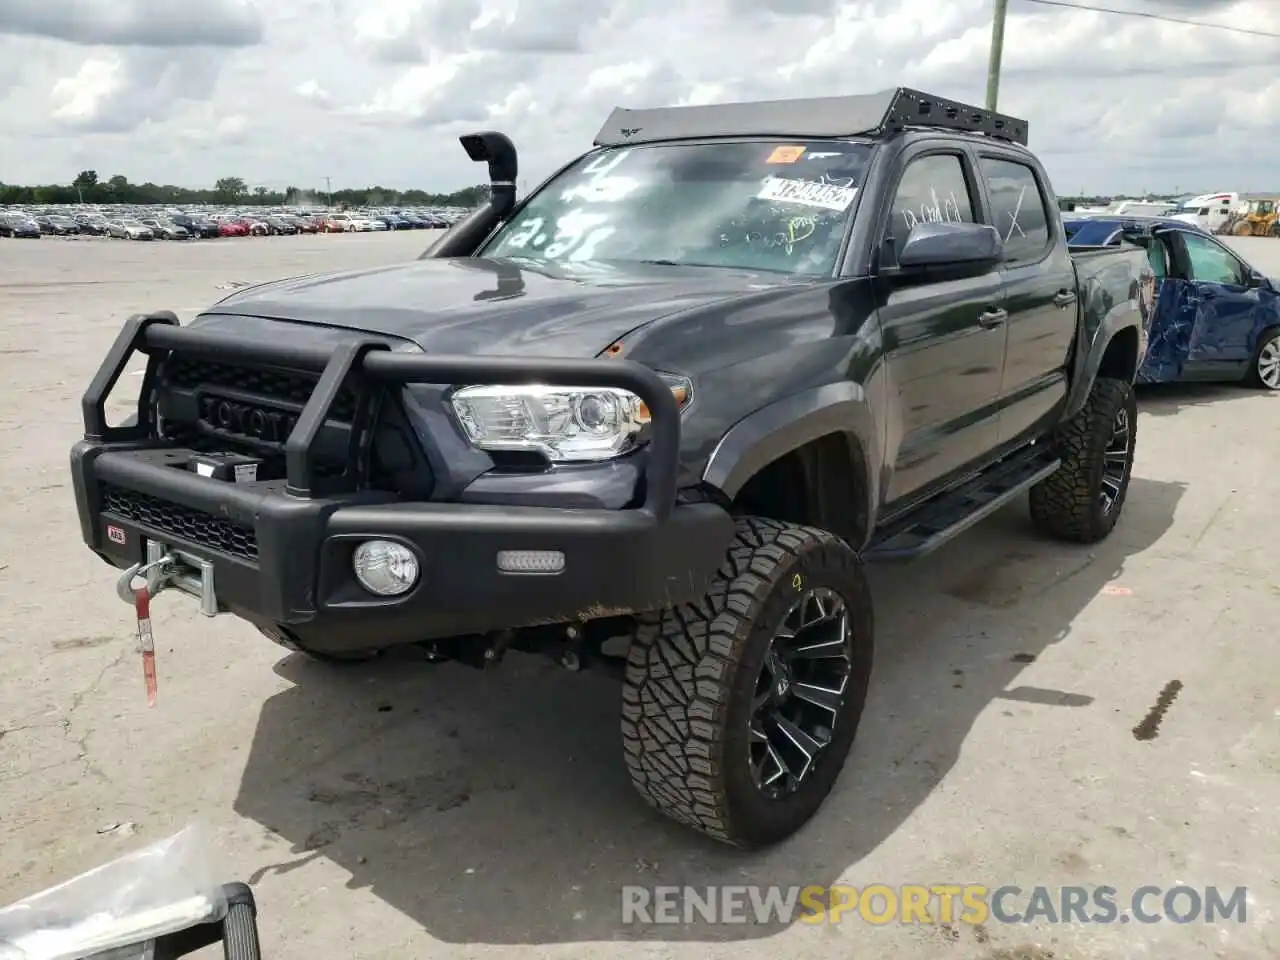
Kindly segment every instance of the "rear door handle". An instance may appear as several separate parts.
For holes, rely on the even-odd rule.
[[[1053,298],[1054,305],[1063,308],[1067,307],[1073,304],[1077,301],[1077,296],[1076,292],[1064,289],[1057,292]]]
[[[986,311],[979,315],[978,321],[981,326],[987,328],[993,328],[1002,324],[1008,319],[1008,312],[1000,308],[994,308]]]

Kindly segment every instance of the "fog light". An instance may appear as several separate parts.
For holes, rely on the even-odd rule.
[[[506,550],[497,553],[497,566],[500,572],[514,574],[557,574],[563,571],[565,564],[564,552],[551,550]]]
[[[396,596],[408,592],[417,582],[419,575],[419,564],[413,552],[402,544],[384,540],[369,540],[360,544],[354,552],[352,564],[355,575],[362,586],[370,592],[380,596]]]

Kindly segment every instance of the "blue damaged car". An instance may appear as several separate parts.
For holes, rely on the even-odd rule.
[[[1151,322],[1148,351],[1136,379],[1139,383],[1186,381],[1240,382],[1270,390],[1280,390],[1280,287],[1214,236],[1194,225],[1172,219],[1094,216],[1063,219],[1071,249],[1077,251],[1135,243],[1146,247],[1156,279],[1156,303]]]

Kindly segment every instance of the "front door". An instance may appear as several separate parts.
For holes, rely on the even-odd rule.
[[[1261,291],[1248,285],[1250,271],[1244,263],[1222,244],[1210,237],[1188,232],[1179,232],[1189,280],[1186,303],[1195,310],[1195,320],[1191,328],[1183,374],[1188,379],[1233,379],[1244,372],[1254,348]]]
[[[959,469],[989,454],[997,446],[997,398],[1005,347],[1005,324],[991,319],[1001,310],[1002,289],[998,268],[978,276],[894,286],[885,293],[879,312],[887,368],[890,420],[886,430],[886,462],[893,467],[884,489],[885,504],[910,500],[951,477]],[[932,151],[926,146],[908,156],[896,189],[882,249],[884,261],[895,263],[913,224],[931,221],[975,222],[980,207],[969,155],[951,149]]]

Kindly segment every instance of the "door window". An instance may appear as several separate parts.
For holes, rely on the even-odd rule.
[[[1187,233],[1182,236],[1189,260],[1192,281],[1241,286],[1246,285],[1243,263],[1220,245],[1209,238]]]
[[[1157,283],[1166,278],[1170,273],[1170,258],[1167,245],[1161,237],[1153,237],[1147,250],[1149,260]]]
[[[888,233],[893,242],[895,259],[901,254],[912,228],[918,223],[941,222],[975,222],[974,204],[960,156],[953,154],[930,154],[910,161],[903,173],[893,201],[891,222]]]
[[[1032,168],[1022,163],[985,157],[980,160],[981,170],[991,199],[993,222],[1005,243],[1005,262],[1039,260],[1049,246],[1051,238],[1046,204],[1036,175]]]

